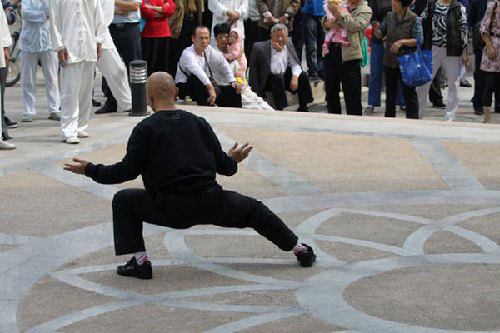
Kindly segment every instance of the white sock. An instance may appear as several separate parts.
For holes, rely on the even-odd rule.
[[[299,240],[298,239],[297,245],[294,246],[293,251],[296,254],[302,251],[306,251],[307,249],[307,247],[302,244],[304,242],[302,242]]]
[[[146,251],[142,251],[140,252],[134,253],[134,255],[133,255],[136,259],[138,265],[142,265],[144,262],[148,260],[147,252]]]

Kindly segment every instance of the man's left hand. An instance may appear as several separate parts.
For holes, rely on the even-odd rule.
[[[84,175],[85,173],[86,166],[90,163],[84,160],[81,160],[77,158],[73,158],[73,162],[76,162],[76,164],[66,163],[64,165],[64,170],[72,172],[76,174]]]
[[[298,77],[294,76],[293,75],[290,83],[290,90],[293,92],[297,91],[298,87]]]
[[[102,53],[102,45],[101,43],[97,43],[97,58],[98,62],[101,57]]]
[[[272,42],[272,48],[276,50],[277,52],[281,52],[283,50],[283,46],[280,43],[276,42]]]
[[[239,95],[241,93],[242,89],[242,85],[241,85],[236,82],[232,82],[232,86],[236,91]]]
[[[228,153],[236,163],[239,163],[248,157],[249,154],[253,148],[253,146],[250,146],[249,143],[245,143],[245,144],[239,147],[237,142],[236,141],[232,148],[229,149]]]
[[[398,53],[400,48],[402,45],[403,44],[399,41],[395,42],[391,47],[391,52],[395,54],[397,54]]]

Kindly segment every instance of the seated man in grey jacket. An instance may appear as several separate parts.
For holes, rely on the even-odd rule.
[[[307,103],[311,103],[313,100],[312,92],[308,76],[302,69],[295,50],[292,43],[288,41],[288,28],[283,24],[276,24],[271,30],[271,40],[253,44],[250,62],[249,85],[260,97],[264,97],[265,91],[271,91],[275,102],[275,109],[282,110],[288,106],[287,98],[285,90],[298,94],[299,102],[299,107],[297,111],[308,112]]]
[[[214,105],[226,107],[242,107],[241,100],[241,87],[237,84],[231,68],[222,53],[210,46],[210,32],[208,28],[204,26],[198,26],[193,30],[192,39],[194,44],[184,50],[178,63],[175,81],[179,91],[179,98],[183,99],[188,95],[199,105]],[[222,79],[226,85],[222,85],[218,82],[218,90],[214,85],[215,79]],[[213,77],[215,72],[218,77]]]

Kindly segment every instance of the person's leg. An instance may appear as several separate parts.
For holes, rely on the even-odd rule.
[[[317,62],[317,26],[316,28],[317,22],[312,15],[306,14],[308,15],[304,15],[305,21],[306,19],[305,26],[306,24],[305,31],[305,36],[306,56],[309,76],[313,77],[317,77],[319,70]]]
[[[446,114],[445,115],[446,119],[450,120],[454,120],[458,105],[459,100],[458,95],[458,88],[460,80],[461,62],[461,57],[446,57],[445,66],[446,75],[448,82],[448,90],[447,105],[445,110]]]
[[[58,64],[58,60],[55,52],[46,51],[48,52],[40,52],[40,60],[42,65],[42,69],[45,81],[46,91],[48,104],[48,108],[50,113],[60,113],[60,96],[58,84],[58,78],[57,74]]]
[[[219,86],[220,90],[220,93],[216,100],[215,104],[218,106],[223,107],[231,107],[240,108],[242,107],[242,103],[241,94],[238,94],[235,89],[231,86]]]
[[[437,70],[437,71],[432,81],[428,95],[430,101],[433,105],[433,107],[445,107],[443,102],[442,87],[441,89],[442,84],[443,74],[443,69],[442,64]],[[434,62],[434,57],[433,60]],[[433,69],[434,71],[434,66]]]
[[[316,48],[318,71],[319,76],[324,80],[325,75],[324,68],[324,61],[321,50],[322,50],[322,46],[325,38],[325,33],[323,29],[322,22],[322,18],[323,17],[319,16],[317,17],[313,17],[313,18],[316,22]]]
[[[146,190],[142,189],[126,189],[118,192],[114,195],[112,203],[113,219],[113,228],[115,255],[122,255],[145,251],[145,247],[142,232],[142,226],[143,222],[161,225],[161,219],[156,209],[152,199]]]
[[[396,101],[396,105],[402,107],[406,106],[403,92],[403,84],[402,80],[400,80],[397,82]]]
[[[340,95],[339,97],[340,89],[340,67],[342,66],[341,59],[341,48],[336,47],[331,44],[329,49],[330,53],[326,56],[324,60],[325,68],[325,90],[326,94],[325,99],[327,103],[327,109],[328,113],[332,113],[341,114],[342,112],[340,102]]]
[[[482,106],[483,95],[485,82],[485,73],[480,68],[482,57],[483,49],[474,49],[475,62],[474,63],[474,94],[472,100],[473,105],[474,113],[479,114],[479,115],[483,113]]]
[[[303,15],[299,7],[295,16],[294,15],[293,25],[292,42],[296,50],[297,55],[299,59],[299,63],[302,63],[302,53],[305,41],[305,32],[306,28],[305,15]]]
[[[398,80],[401,84],[403,94],[406,105],[406,118],[411,119],[418,119],[418,99],[415,87],[410,87],[405,85],[402,81],[402,76],[400,68],[396,68]]]
[[[313,102],[314,99],[312,93],[311,85],[308,76],[306,72],[302,72],[298,79],[298,86],[297,91],[291,93],[298,93],[299,105],[298,111],[307,112],[308,108],[307,104]],[[285,86],[288,91],[291,91],[290,86],[292,75],[290,66],[285,74],[284,79]]]
[[[7,125],[5,119],[5,107],[4,103],[5,89],[7,76],[8,72],[8,68],[6,67],[2,67],[4,68],[0,68],[0,90],[1,98],[0,105],[1,111],[0,113],[2,125],[2,139],[6,140],[10,138],[8,134],[8,130]]]
[[[398,82],[399,79],[397,73],[399,69],[395,68],[391,68],[384,65],[385,80],[386,86],[386,98],[385,102],[386,104],[385,117],[395,117],[396,113],[395,111],[396,103],[396,94]]]
[[[184,84],[184,89],[186,96],[190,96],[192,100],[197,102],[197,105],[209,106],[208,100],[209,96],[206,86],[194,75],[190,75],[185,85]]]
[[[493,88],[495,84],[495,73],[493,72],[485,72],[485,79],[483,95],[483,106],[484,118],[484,122],[487,123],[491,122],[491,114],[490,116],[492,101],[492,96],[491,91]]]
[[[77,128],[78,134],[86,131],[92,110],[91,98],[92,96],[92,89],[94,81],[93,72],[94,74],[96,63],[94,62],[89,62],[85,61],[87,62],[83,62],[83,67],[81,75],[82,85],[81,83],[79,98],[79,106],[78,129]],[[86,137],[85,133],[82,137]]]
[[[384,52],[382,43],[373,40],[371,45],[370,66],[370,77],[368,97],[368,107],[379,107],[381,104],[381,96],[383,68],[383,54]]]
[[[284,79],[283,75],[270,75],[264,91],[271,91],[274,101],[276,110],[282,110],[288,106],[287,98],[285,90],[285,86]]]
[[[342,66],[340,70],[342,85],[342,90],[344,93],[344,98],[346,105],[346,110],[348,115],[355,115],[362,116],[361,89],[361,67],[360,60],[353,60],[342,63]]]
[[[421,120],[424,116],[424,114],[426,109],[429,92],[431,85],[431,81],[425,84],[416,88],[418,99],[419,111],[418,113]],[[446,57],[446,48],[432,46],[432,61],[433,77],[435,77],[439,69],[442,65]]]
[[[130,110],[132,106],[131,91],[128,81],[126,68],[115,47],[108,49],[103,49],[101,57],[97,63],[97,67],[101,72],[104,78],[106,78],[110,89],[117,102],[118,108],[122,111]]]
[[[71,138],[73,139],[77,137],[79,110],[79,99],[82,80],[74,78],[81,78],[82,76],[84,63],[80,62],[78,63],[70,63],[61,68],[61,129],[63,142]]]
[[[35,106],[36,98],[36,74],[38,63],[38,53],[33,53],[29,52],[21,51],[21,76],[22,98],[24,110],[23,115],[28,121],[32,116],[36,114]]]

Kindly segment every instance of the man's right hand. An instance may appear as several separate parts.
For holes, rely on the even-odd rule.
[[[217,95],[214,88],[213,88],[212,84],[208,84],[210,85],[207,85],[207,90],[209,94],[209,99],[208,97],[207,102],[211,105],[215,106],[215,102],[217,97]]]
[[[68,59],[68,53],[66,48],[64,48],[60,50],[59,49],[58,54],[59,62],[61,67],[65,67],[66,64]]]
[[[496,54],[496,50],[491,43],[486,46],[486,53],[488,58],[491,59],[495,59],[497,55]]]
[[[250,146],[249,143],[245,143],[245,144],[239,147],[237,142],[235,142],[235,144],[229,149],[228,153],[236,163],[239,163],[248,157],[249,154],[253,148],[253,146]]]

